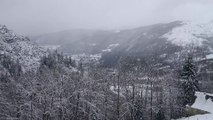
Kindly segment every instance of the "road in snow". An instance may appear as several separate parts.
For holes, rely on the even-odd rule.
[[[201,92],[197,92],[196,94],[197,98],[195,102],[192,106],[194,108],[200,109],[206,111],[210,112],[210,114],[198,115],[193,116],[185,118],[177,119],[180,120],[213,120],[213,101],[212,103],[211,99],[206,100],[205,97],[206,95],[210,95],[213,96],[213,94],[209,94]]]

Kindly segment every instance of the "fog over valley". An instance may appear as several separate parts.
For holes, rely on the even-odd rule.
[[[172,0],[148,0],[150,1],[142,0],[44,0],[14,0],[1,0],[0,9],[0,14],[1,16],[0,23],[6,25],[21,34],[33,36],[45,33],[49,33],[58,31],[74,29],[123,29],[132,28],[159,23],[165,23],[174,21],[179,20],[184,20],[203,21],[207,22],[213,19],[212,15],[210,11],[213,11],[213,5],[211,0],[180,0],[176,1]]]
[[[0,120],[213,120],[213,16],[210,11],[213,11],[213,0],[181,0],[177,1],[171,0],[72,0],[0,0]]]

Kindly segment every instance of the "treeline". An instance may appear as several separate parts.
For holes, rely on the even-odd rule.
[[[158,60],[151,58],[137,58],[127,57],[120,59],[118,64],[113,68],[106,68],[96,63],[83,64],[85,63],[83,61],[77,62],[55,51],[56,52],[49,52],[49,54],[41,59],[40,66],[37,71],[32,71],[22,72],[19,61],[13,62],[9,56],[1,55],[0,67],[2,67],[0,79],[0,119],[34,120],[169,120],[173,118],[178,118],[184,116],[185,105],[191,105],[195,99],[195,90],[197,90],[196,71],[192,59],[187,59],[181,72],[173,67],[165,67],[165,63],[159,63]]]

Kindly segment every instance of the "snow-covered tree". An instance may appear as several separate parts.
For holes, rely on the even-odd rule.
[[[196,79],[197,75],[195,64],[194,65],[192,56],[188,56],[188,58],[186,59],[184,64],[183,67],[181,74],[181,78],[183,79],[182,87],[183,89],[183,93],[184,93],[182,97],[182,101],[181,101],[184,106],[187,105],[192,105],[195,101],[196,97],[195,95],[195,91],[199,90],[198,84],[198,80]]]

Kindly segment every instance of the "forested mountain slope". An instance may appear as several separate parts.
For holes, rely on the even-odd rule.
[[[73,36],[71,37],[66,37],[66,41],[63,35],[59,35],[59,33],[53,33],[51,34],[38,36],[37,38],[33,38],[39,45],[48,47],[57,48],[58,50],[70,55],[83,54],[87,55],[96,54],[101,55],[101,61],[104,66],[115,67],[121,58],[139,58],[143,59],[152,58],[157,63],[162,63],[161,67],[170,66],[171,68],[175,68],[180,67],[179,63],[183,61],[187,54],[191,53],[196,63],[199,70],[199,78],[203,83],[203,90],[212,89],[207,85],[212,84],[213,74],[212,66],[213,62],[213,23],[212,21],[205,23],[197,23],[190,21],[176,21],[169,23],[158,24],[136,28],[134,29],[110,31],[89,31],[89,30],[82,32],[76,32],[74,29],[73,31],[59,32],[67,35],[64,36]],[[51,42],[53,36],[57,36],[52,40]],[[59,45],[58,42],[62,41]],[[57,41],[57,43],[53,41]]]

